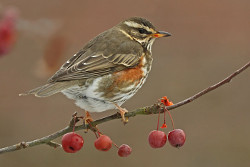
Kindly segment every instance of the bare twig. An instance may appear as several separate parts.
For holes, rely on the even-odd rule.
[[[44,137],[31,141],[27,142],[23,142],[10,146],[3,148],[0,149],[0,154],[20,150],[25,148],[32,147],[37,145],[46,144],[55,148],[61,145],[59,144],[51,141],[73,130],[73,126],[72,126],[75,120],[76,113],[74,113],[73,116],[72,120],[70,122],[69,126],[66,127],[54,133]],[[168,110],[172,110],[179,107],[191,102],[196,99],[208,93],[209,92],[214,90],[225,84],[230,82],[232,79],[245,70],[250,66],[250,62],[248,62],[248,63],[227,77],[221,81],[205,89],[190,97],[171,106],[166,107]],[[153,104],[155,105],[140,108],[133,111],[125,114],[126,117],[133,117],[137,115],[141,115],[158,114],[159,110],[164,113],[164,109],[160,106],[157,104]],[[89,129],[92,125],[92,127],[96,125],[110,121],[116,119],[120,119],[121,115],[118,113],[111,115],[97,120],[92,122],[91,125],[85,125],[85,124],[78,126],[75,127],[75,131],[76,131],[84,129]]]
[[[61,144],[51,141],[47,143],[46,144],[54,148],[61,147],[62,147]]]

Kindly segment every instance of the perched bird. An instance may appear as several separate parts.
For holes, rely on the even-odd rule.
[[[46,84],[21,95],[33,94],[38,97],[45,97],[50,96],[56,93],[61,92],[69,98],[76,101],[76,105],[85,110],[88,118],[89,116],[89,112],[102,112],[111,109],[119,108],[123,122],[127,121],[124,115],[128,110],[120,107],[124,102],[133,96],[144,83],[151,69],[152,63],[152,57],[151,48],[156,38],[171,36],[171,33],[156,30],[154,26],[147,19],[136,17],[132,17],[105,31],[91,40],[77,53],[64,64],[61,67],[47,82]]]

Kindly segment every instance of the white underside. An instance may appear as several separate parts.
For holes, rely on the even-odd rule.
[[[67,89],[62,91],[62,93],[68,97],[70,99],[71,99],[75,100],[75,104],[81,108],[87,111],[92,112],[101,112],[112,109],[116,109],[115,103],[116,104],[120,106],[127,100],[132,97],[143,84],[145,80],[146,79],[141,80],[140,84],[137,85],[135,89],[134,85],[133,85],[125,89],[133,89],[132,91],[126,94],[121,94],[117,95],[112,99],[108,100],[102,97],[102,93],[100,93],[96,92],[96,90],[97,86],[101,79],[102,78],[96,78],[90,86],[86,88],[85,86],[81,87],[76,85]],[[120,100],[115,100],[118,99]]]
[[[108,102],[106,99],[102,98],[102,93],[100,93],[96,92],[96,90],[97,86],[101,79],[102,78],[96,78],[91,85],[87,87],[83,86],[81,87],[77,85],[62,91],[62,93],[71,99],[76,100],[76,105],[85,110],[91,112],[102,112],[106,110],[113,109],[117,108],[116,107],[113,102]],[[122,105],[121,103],[117,105]]]
[[[111,99],[105,99],[105,98],[102,93],[98,92],[97,90],[99,83],[104,83],[100,81],[103,79],[100,77],[95,79],[94,79],[92,84],[90,84],[87,86],[80,86],[76,85],[62,91],[62,93],[71,99],[76,100],[76,105],[85,110],[91,112],[101,112],[112,109],[116,109],[115,103],[116,104],[120,106],[127,100],[133,96],[144,83],[146,79],[146,77],[142,77],[144,78],[139,81],[139,84],[134,85],[121,89],[121,92],[129,92],[127,93],[118,93]],[[148,75],[148,71],[145,67],[143,70],[144,75]],[[111,75],[106,76],[111,78]],[[144,64],[145,60],[143,60]]]

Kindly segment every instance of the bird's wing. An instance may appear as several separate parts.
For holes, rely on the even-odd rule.
[[[79,80],[99,77],[105,75],[128,68],[132,68],[139,64],[140,56],[142,55],[143,49],[140,44],[125,37],[125,40],[121,39],[123,36],[120,38],[105,39],[105,33],[111,33],[106,31],[104,34],[101,34],[91,41],[81,50],[70,59],[62,66],[60,70],[55,73],[49,80],[48,82],[55,82],[75,80]],[[114,33],[110,35],[115,35]]]

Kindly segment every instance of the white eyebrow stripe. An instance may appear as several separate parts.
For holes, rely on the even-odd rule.
[[[119,31],[120,31],[126,36],[133,40],[133,39],[129,34],[124,31],[125,30],[120,29]]]
[[[149,27],[145,26],[142,25],[132,21],[126,21],[123,23],[130,27],[139,28],[143,28],[150,32],[152,31]]]

